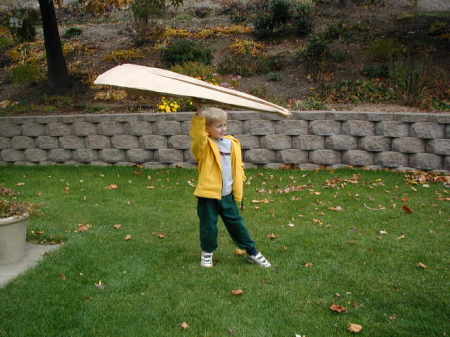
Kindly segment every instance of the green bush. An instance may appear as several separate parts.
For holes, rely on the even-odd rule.
[[[393,62],[389,65],[389,77],[394,85],[398,88],[399,93],[403,102],[408,105],[415,105],[420,101],[423,96],[426,84],[425,81],[426,65],[424,61],[420,59],[416,59],[410,56],[410,57]]]
[[[39,13],[36,9],[26,8],[20,8],[12,11],[11,10],[9,22],[11,31],[15,38],[19,42],[31,42],[35,40],[36,35],[36,31],[34,26],[39,23],[39,19],[40,17]]]
[[[179,65],[172,66],[170,70],[178,73],[193,77],[198,78],[205,81],[211,82],[215,82],[215,71],[214,67],[197,62],[187,62],[183,64]]]
[[[294,31],[297,36],[306,36],[312,32],[313,25],[312,6],[304,3],[295,3],[293,10],[292,20],[294,28]]]
[[[13,40],[9,38],[4,36],[0,36],[0,51],[2,51],[7,49],[15,45]]]
[[[256,56],[248,55],[228,55],[219,63],[218,68],[218,72],[222,74],[235,74],[240,75],[246,77],[252,76],[258,74],[263,74],[275,71],[280,71],[283,67],[283,61],[282,57],[276,56],[272,56],[260,55]]]
[[[33,64],[23,64],[15,67],[11,70],[10,77],[11,81],[15,84],[20,85],[28,85],[39,81],[43,79],[43,73],[42,69],[39,65]]]
[[[268,73],[267,74],[267,80],[270,81],[280,81],[282,80],[282,76],[281,75],[279,72],[270,72]]]
[[[262,1],[260,8],[256,8],[256,15],[253,21],[254,29],[254,33],[257,38],[263,39],[272,38],[278,36],[283,36],[289,34],[294,34],[298,36],[304,36],[308,34],[312,31],[313,20],[312,11],[312,5],[305,3],[299,3],[294,0],[269,0],[267,1]]]
[[[390,61],[394,59],[398,58],[405,54],[406,48],[398,41],[394,39],[388,38],[386,39],[381,39],[373,41],[368,47],[367,52],[368,57],[372,60],[384,62]]]
[[[389,77],[389,68],[387,64],[383,63],[379,64],[369,64],[365,65],[362,71],[363,75],[369,78],[385,78]]]
[[[203,63],[208,65],[211,64],[212,58],[213,58],[211,50],[203,46],[197,41],[184,39],[180,39],[172,41],[167,48],[163,49],[161,57],[164,63],[170,66],[178,64],[182,64],[188,62],[196,62]]]
[[[74,27],[67,29],[64,34],[63,37],[67,39],[70,39],[74,37],[78,36],[82,34],[82,30],[78,28]]]

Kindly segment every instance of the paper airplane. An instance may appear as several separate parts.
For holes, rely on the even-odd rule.
[[[290,111],[282,107],[254,96],[235,90],[211,84],[207,82],[184,75],[163,69],[131,64],[124,64],[115,67],[98,76],[94,83],[98,85],[108,85],[150,91],[158,93],[179,96],[184,96],[209,100],[240,107],[261,111],[275,112],[285,116],[291,116]]]

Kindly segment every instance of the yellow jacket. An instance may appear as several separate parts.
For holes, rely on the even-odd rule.
[[[192,125],[190,133],[192,140],[192,151],[198,163],[198,182],[194,194],[195,196],[220,200],[222,197],[222,158],[218,146],[213,139],[209,138],[206,129],[206,122],[204,117],[198,116],[194,116],[192,120]],[[232,136],[226,136],[224,137],[232,141],[232,155],[233,193],[235,200],[239,203],[243,198],[243,185],[245,180],[245,176],[242,158],[241,146],[239,140]]]

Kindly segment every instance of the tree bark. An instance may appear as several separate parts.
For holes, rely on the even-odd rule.
[[[48,74],[48,82],[50,87],[57,90],[70,88],[71,82],[67,69],[65,59],[63,54],[61,42],[59,34],[53,0],[38,0],[39,2],[42,20],[45,44]]]

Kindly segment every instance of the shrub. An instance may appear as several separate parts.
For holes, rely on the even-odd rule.
[[[206,64],[211,64],[212,58],[213,58],[211,50],[207,48],[202,46],[199,42],[192,40],[182,39],[171,42],[167,48],[163,49],[161,57],[163,62],[168,65],[173,66],[171,65],[182,64],[188,62],[198,62]]]
[[[7,49],[13,46],[14,45],[14,41],[13,40],[8,38],[9,37],[0,36],[0,51]]]
[[[262,39],[289,34],[295,34],[299,36],[303,36],[309,34],[312,29],[313,20],[312,13],[312,3],[300,3],[295,0],[269,0],[267,1],[262,1],[260,8],[256,10],[257,14],[253,22],[254,26],[254,32],[257,37]]]
[[[23,85],[28,85],[42,80],[44,76],[42,68],[38,65],[34,64],[22,64],[12,68],[10,75],[11,80],[14,84]]]
[[[280,73],[278,72],[269,72],[267,75],[267,80],[272,81],[281,81],[282,77]]]
[[[389,68],[387,64],[383,63],[379,64],[371,64],[365,65],[362,71],[363,75],[369,78],[387,78],[389,75]]]
[[[283,66],[283,60],[281,56],[266,56],[265,46],[261,43],[250,40],[237,40],[228,47],[228,55],[218,64],[218,72],[224,74],[237,74],[248,77],[257,74],[281,70]]]
[[[299,100],[294,102],[294,104],[292,108],[292,110],[327,110],[328,108],[322,101],[316,98],[312,97],[308,97],[303,100]]]
[[[308,43],[305,49],[299,51],[297,56],[304,63],[306,67],[308,72],[312,74],[317,74],[323,70],[322,67],[325,61],[329,58],[331,54],[329,46],[329,42],[318,35],[315,35],[308,40]]]
[[[67,29],[64,34],[63,37],[67,39],[70,39],[74,37],[78,36],[82,34],[82,30],[78,28],[74,27]]]
[[[312,8],[311,4],[303,3],[296,3],[294,7],[292,18],[294,29],[294,33],[298,36],[306,36],[312,32],[313,23]]]
[[[410,57],[393,62],[389,65],[389,77],[393,83],[399,90],[403,102],[408,105],[416,105],[421,99],[425,89],[425,80],[426,66],[424,61],[420,59],[416,59],[410,56]]]
[[[170,70],[178,73],[193,77],[215,84],[217,83],[215,76],[215,71],[214,67],[197,62],[187,62],[181,65],[177,65],[173,66]]]
[[[144,55],[142,51],[138,49],[129,49],[127,50],[119,50],[113,51],[104,57],[104,60],[107,61],[117,63],[122,63],[127,62],[134,59],[139,59],[144,58]]]
[[[19,42],[30,42],[35,40],[36,35],[36,31],[34,26],[39,23],[39,14],[36,9],[26,8],[20,8],[12,11],[11,12],[9,20],[10,29],[15,38]]]
[[[382,39],[376,40],[370,44],[367,50],[367,54],[371,60],[386,62],[399,57],[405,54],[406,49],[398,40],[387,38],[389,39]]]

